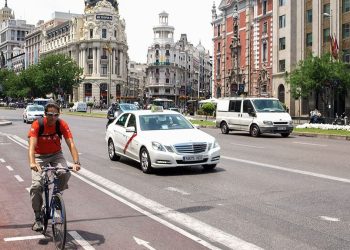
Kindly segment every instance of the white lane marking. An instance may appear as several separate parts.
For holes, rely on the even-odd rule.
[[[6,161],[5,160],[1,158],[0,161],[1,163],[5,163]]]
[[[28,145],[28,141],[21,138],[16,135],[12,135],[13,139],[14,139],[20,143],[24,145]]]
[[[240,146],[254,148],[264,149],[266,147],[255,146],[242,144],[230,143],[232,145]]]
[[[18,175],[13,176],[20,182],[21,182],[25,181]]]
[[[311,143],[297,142],[292,142],[295,144],[309,145],[312,146],[327,147],[327,145],[323,144],[315,144]]]
[[[329,180],[342,182],[346,183],[350,183],[350,179],[341,178],[333,176],[315,173],[313,172],[305,171],[296,169],[292,169],[278,166],[270,164],[268,164],[257,162],[247,160],[236,158],[224,156],[221,156],[221,158],[238,162],[254,165],[262,167],[268,168],[285,171],[299,174],[316,177]]]
[[[26,191],[30,192],[30,187],[29,187],[25,189],[28,190]]]
[[[190,195],[190,193],[188,193],[182,190],[172,187],[168,187],[164,189],[166,189],[166,190],[174,192],[177,192],[183,195]]]
[[[79,174],[75,173],[72,173],[73,175],[86,183],[115,199],[125,204],[130,207],[167,227],[212,250],[218,250],[221,249],[184,230],[167,221],[160,218],[151,213],[144,210],[121,197],[101,187],[79,175],[82,175],[105,187],[137,204],[145,207],[151,210],[156,214],[160,214],[167,218],[188,228],[192,231],[194,231],[209,238],[212,242],[216,242],[232,249],[252,250],[261,248],[251,243],[245,241],[233,235],[227,233],[191,217],[164,206],[123,187],[104,178],[91,172],[84,168],[79,171]],[[28,147],[20,144],[18,144],[27,149]],[[71,165],[73,163],[67,162]],[[13,141],[17,143],[14,139]]]
[[[188,228],[190,230],[209,238],[211,242],[216,242],[226,246],[231,249],[244,249],[242,250],[263,249],[255,245],[207,224],[189,216],[176,211],[170,208],[166,207],[139,194],[117,184],[109,180],[91,172],[84,168],[79,171],[79,175],[75,173],[71,174],[111,197],[127,205],[137,211],[168,227],[177,232],[210,249],[220,249],[216,247],[196,236],[191,234],[184,230],[154,215],[155,214],[160,214],[170,220]],[[153,213],[148,212],[119,196],[122,196],[133,202],[151,210]],[[94,181],[94,183],[84,178],[85,177]],[[105,188],[112,190],[114,193],[107,190]],[[100,187],[98,184],[106,188]]]
[[[28,147],[28,142],[25,144],[23,144],[19,142],[13,138],[9,135],[8,134],[8,138],[20,146],[21,146],[27,149]]]
[[[149,242],[146,241],[138,238],[134,236],[133,237],[133,238],[137,244],[145,247],[146,248],[150,250],[157,250],[149,245]]]
[[[14,169],[10,166],[6,166],[6,167],[9,171],[13,171]]]
[[[4,241],[8,242],[9,241],[17,241],[28,240],[39,239],[43,239],[46,237],[43,235],[35,235],[33,236],[28,236],[14,237],[4,238]]]
[[[326,216],[319,216],[322,220],[334,222],[339,222],[340,220],[341,219]]]
[[[94,250],[95,248],[93,247],[85,240],[75,231],[69,231],[68,233],[72,236],[77,243],[82,246],[83,249],[88,250]]]

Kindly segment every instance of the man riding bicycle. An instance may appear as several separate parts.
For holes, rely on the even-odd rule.
[[[67,163],[62,153],[61,142],[62,134],[65,139],[67,145],[71,153],[74,162],[73,167],[73,171],[80,171],[80,166],[79,157],[77,149],[73,140],[72,134],[67,123],[61,119],[58,119],[60,108],[56,103],[50,102],[45,107],[45,117],[34,121],[28,134],[29,142],[29,161],[32,172],[32,184],[30,189],[30,193],[32,205],[35,215],[35,221],[32,228],[35,231],[43,231],[43,226],[41,220],[41,210],[43,202],[43,198],[42,195],[43,191],[42,168],[48,164],[62,170],[58,170],[59,180],[59,188],[61,192],[69,187],[67,184],[70,177],[70,172],[65,171],[68,167]]]

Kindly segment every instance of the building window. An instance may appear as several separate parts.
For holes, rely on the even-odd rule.
[[[262,4],[263,14],[264,15],[266,15],[267,9],[267,0],[263,0]]]
[[[279,0],[279,6],[283,6],[286,5],[286,0]]]
[[[312,23],[312,9],[310,9],[306,11],[306,15],[307,23]]]
[[[279,60],[279,72],[284,72],[285,70],[285,60]]]
[[[107,30],[106,29],[102,29],[102,38],[107,38]]]
[[[221,63],[220,58],[217,59],[217,63],[216,74],[219,75],[220,75],[220,71]]]
[[[347,24],[343,24],[343,38],[349,38],[350,36],[350,23],[345,23]]]
[[[284,15],[280,16],[279,17],[279,28],[284,28],[286,25],[286,16]]]
[[[221,35],[220,32],[221,27],[220,24],[217,26],[217,35],[220,36]]]
[[[324,29],[323,30],[323,43],[329,42],[330,36],[330,29],[328,28]]]
[[[350,10],[350,0],[343,0],[342,4],[343,8],[343,12],[349,12]]]
[[[285,37],[281,37],[283,38],[279,38],[279,50],[285,50],[286,46],[285,41]]]
[[[118,31],[114,30],[114,35],[115,39],[117,36],[117,32]]]
[[[328,3],[329,4],[324,4],[323,9],[323,13],[331,14],[330,13],[330,4]],[[325,14],[324,17],[326,17]]]
[[[84,86],[85,88],[84,93],[86,98],[87,97],[91,97],[92,95],[92,84],[88,83],[87,82]]]
[[[217,52],[220,53],[220,51],[221,43],[219,42],[218,41]]]
[[[107,64],[102,64],[101,67],[101,74],[103,75],[107,75]]]
[[[167,88],[165,89],[165,93],[170,94],[170,90],[171,89]]]
[[[312,46],[312,33],[307,33],[306,36],[306,45],[307,47]]]
[[[89,64],[88,67],[88,73],[90,76],[93,72],[93,64]]]
[[[92,59],[93,57],[93,49],[92,48],[88,48],[88,59]]]
[[[90,38],[93,38],[93,29],[90,29]]]
[[[263,44],[263,62],[266,62],[267,60],[267,44],[265,41]]]
[[[347,63],[350,63],[350,50],[349,49],[347,50],[343,50],[343,61]]]
[[[264,22],[263,27],[263,33],[266,34],[267,32],[268,27],[268,23],[266,22]]]

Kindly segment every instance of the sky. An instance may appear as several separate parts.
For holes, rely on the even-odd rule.
[[[120,18],[125,19],[126,27],[127,40],[129,47],[129,56],[131,60],[136,62],[145,63],[147,59],[147,53],[148,47],[153,43],[153,27],[159,24],[158,14],[165,10],[169,15],[168,23],[175,28],[174,37],[175,41],[179,40],[181,34],[186,32],[189,42],[196,46],[200,42],[212,54],[213,49],[211,19],[211,10],[214,1],[217,7],[221,0],[123,0],[118,0]],[[35,24],[41,19],[45,21],[50,20],[54,11],[68,12],[82,14],[84,10],[84,0],[8,0],[8,7],[14,11],[16,19],[24,19],[30,24]],[[0,0],[0,6],[4,6],[6,0]]]

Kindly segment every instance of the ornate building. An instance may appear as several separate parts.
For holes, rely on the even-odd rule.
[[[101,0],[99,1],[85,1],[85,9],[83,15],[74,17],[70,20],[49,28],[43,30],[43,35],[41,49],[41,55],[53,53],[63,53],[68,55],[76,61],[83,70],[83,80],[79,85],[79,87],[73,90],[73,101],[89,101],[106,104],[115,100],[124,101],[127,99],[127,79],[128,49],[125,31],[125,21],[120,18],[117,1],[111,0]]]
[[[214,97],[222,97],[237,96],[244,92],[250,96],[272,96],[272,84],[271,80],[272,70],[272,12],[273,0],[222,0],[218,8],[221,12],[218,16],[215,4],[212,9],[212,22],[214,33]]]
[[[209,52],[206,52],[204,47],[200,44],[196,47],[189,43],[186,34],[182,34],[180,38],[176,43],[174,40],[174,27],[168,24],[168,13],[163,12],[159,14],[159,24],[153,28],[154,36],[153,44],[148,48],[147,62],[148,66],[147,73],[146,96],[148,103],[151,99],[158,98],[165,98],[174,100],[177,106],[184,107],[187,99],[205,99],[210,92],[211,66]]]
[[[5,0],[5,6],[1,9],[0,10],[0,23],[1,23],[6,20],[13,19],[15,19],[15,17],[14,13],[11,8],[9,8],[7,4],[7,0]]]

